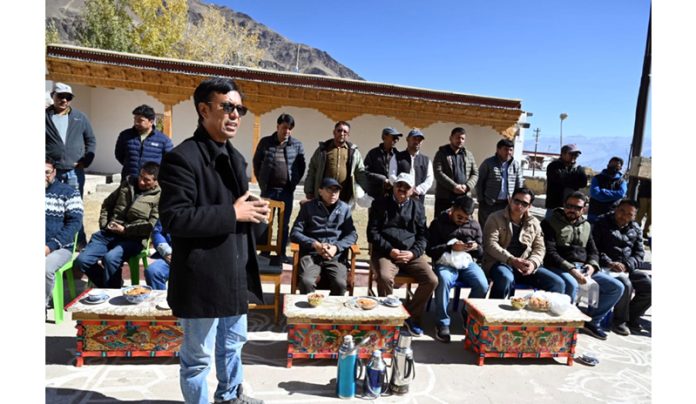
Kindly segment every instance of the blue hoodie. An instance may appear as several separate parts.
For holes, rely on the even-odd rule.
[[[588,213],[588,220],[593,223],[597,216],[608,212],[614,209],[620,200],[626,196],[627,192],[627,182],[622,179],[623,175],[620,171],[613,174],[604,168],[601,173],[593,177],[590,186],[590,203]]]

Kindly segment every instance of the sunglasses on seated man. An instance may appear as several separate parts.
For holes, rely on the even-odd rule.
[[[517,205],[521,206],[525,208],[529,207],[530,203],[516,198],[513,198],[512,202]]]

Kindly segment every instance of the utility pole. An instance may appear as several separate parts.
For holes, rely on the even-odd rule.
[[[299,74],[299,55],[301,46],[298,42],[296,56],[296,61],[295,72],[298,72]]]
[[[537,152],[538,142],[540,130],[541,129],[537,128],[534,130],[535,136],[535,141],[534,160],[532,166],[533,170],[533,174],[532,177],[536,176],[535,175],[535,169],[537,161]]]

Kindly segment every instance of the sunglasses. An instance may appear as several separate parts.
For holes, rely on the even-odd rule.
[[[72,94],[68,93],[57,93],[55,94],[58,99],[64,99],[68,101],[71,101],[74,97]]]
[[[53,170],[45,170],[45,175],[47,176],[53,173]]]
[[[577,211],[582,211],[584,207],[585,206],[574,205],[570,204],[566,204],[564,205],[566,209]]]
[[[239,116],[244,116],[248,112],[248,108],[242,105],[236,105],[229,102],[224,102],[219,104],[220,106],[226,114],[231,114],[236,109]],[[207,102],[208,104],[213,105],[213,103],[211,102]]]
[[[521,206],[525,208],[529,207],[530,203],[516,198],[515,198],[511,201],[515,204]]]

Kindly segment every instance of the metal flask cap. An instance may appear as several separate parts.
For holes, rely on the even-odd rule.
[[[411,343],[412,339],[412,336],[408,335],[400,334],[397,345],[397,347],[401,349],[410,348]]]

